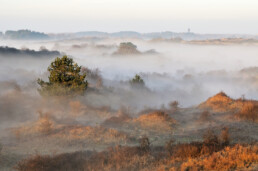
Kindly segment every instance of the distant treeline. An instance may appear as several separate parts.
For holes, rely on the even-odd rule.
[[[3,34],[4,33],[0,32],[0,37],[1,37],[5,39],[11,39],[26,40],[43,39],[48,39],[49,37],[48,35],[43,33],[27,30],[23,30],[13,31],[9,30],[7,31]]]
[[[123,31],[110,33],[106,32],[93,31],[89,31],[70,33],[55,33],[49,34],[27,30],[23,30],[13,31],[9,30],[4,33],[0,32],[0,38],[8,39],[25,40],[31,40],[52,39],[68,39],[86,37],[98,38],[107,37],[111,37],[134,38],[155,39],[160,39],[158,38],[167,39],[172,39],[193,40],[203,40],[212,39],[233,38],[254,39],[258,39],[258,35],[233,34],[199,34],[188,31],[186,32],[170,32],[172,31],[159,32],[141,33],[133,31]]]
[[[62,54],[58,51],[50,51],[46,49],[41,50],[37,51],[28,49],[20,49],[22,50],[18,49],[9,47],[6,47],[0,46],[0,55],[7,56],[31,56],[36,57],[51,56],[56,57],[54,56],[59,56]]]
[[[86,31],[84,32],[71,33],[63,34],[50,34],[48,35],[52,38],[59,39],[69,38],[90,37],[111,37],[134,38],[155,39],[159,38],[168,39],[173,39],[194,40],[201,40],[212,39],[233,38],[256,39],[258,39],[258,36],[254,35],[228,34],[200,34],[188,31],[186,32],[170,32],[172,31],[159,32],[141,33],[133,31],[123,31],[111,33],[106,32],[92,31]]]

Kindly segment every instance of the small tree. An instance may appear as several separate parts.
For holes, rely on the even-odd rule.
[[[144,87],[145,84],[143,80],[140,75],[136,74],[134,78],[131,80],[130,79],[130,84],[134,87]]]
[[[143,136],[140,140],[140,149],[144,152],[149,152],[150,150],[150,142],[148,137],[147,136]]]
[[[43,95],[59,96],[68,95],[83,94],[87,88],[89,82],[85,81],[86,75],[87,74],[81,74],[81,67],[76,64],[78,63],[74,63],[73,59],[66,56],[64,56],[61,58],[57,57],[51,64],[48,68],[49,73],[50,71],[49,82],[45,82],[41,79],[38,79],[38,83],[41,87],[39,90],[40,94]]]
[[[174,101],[169,104],[169,105],[172,112],[176,112],[179,108],[178,105],[179,107],[179,102],[178,101]]]
[[[134,55],[141,54],[141,52],[137,50],[137,46],[130,42],[123,42],[121,43],[120,44],[118,50],[113,54],[116,55],[132,55],[130,54]]]

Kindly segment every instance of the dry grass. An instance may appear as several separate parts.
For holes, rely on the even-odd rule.
[[[53,156],[43,156],[37,155],[25,160],[19,162],[16,168],[19,171],[58,171],[62,170],[81,171],[88,171],[99,170],[108,171],[113,170],[111,171],[126,170],[139,170],[144,168],[148,168],[155,160],[153,156],[148,153],[143,152],[139,147],[127,147],[115,146],[117,147],[112,147],[105,151],[97,153],[95,152],[91,152],[85,153],[81,152],[64,154]]]
[[[93,157],[85,163],[84,168],[86,170],[97,170],[110,171],[110,170],[114,171],[123,170],[123,171],[138,170],[149,167],[155,160],[153,156],[148,153],[143,153],[142,150],[137,147],[123,147],[117,146],[113,148],[111,148],[107,151],[99,153]]]
[[[223,150],[212,154],[212,155],[208,156],[204,156],[199,158],[191,158],[189,159],[181,165],[181,170],[242,170],[240,169],[245,170],[251,166],[251,165],[258,164],[258,146],[248,146],[236,145],[233,147],[227,147]]]
[[[70,111],[71,115],[75,117],[83,115],[85,110],[88,108],[79,101],[70,101],[69,103]]]
[[[131,118],[132,119],[129,115],[121,113],[122,114],[120,114],[117,116],[113,116],[109,118],[103,122],[103,125],[116,127],[117,126],[123,126],[121,125],[128,123],[126,122],[130,122]]]
[[[215,112],[224,112],[230,109],[230,105],[233,103],[233,99],[232,99],[223,92],[220,92],[203,103],[199,105],[199,108],[210,109]]]
[[[208,110],[212,110],[214,112],[226,112],[235,113],[236,118],[248,120],[250,120],[254,122],[257,122],[258,120],[258,101],[241,99],[236,99],[238,100],[233,99],[228,96],[223,92],[221,92],[216,95],[210,98],[206,101],[198,106],[200,107],[199,108]]]
[[[153,112],[148,114],[142,115],[139,117],[135,119],[131,122],[137,126],[138,124],[142,129],[146,129],[152,131],[156,131],[161,132],[159,133],[170,131],[174,129],[172,128],[176,125],[176,121],[167,114],[161,111],[156,111],[158,112]]]
[[[116,171],[120,170],[124,171],[139,170],[161,170],[159,171],[168,170],[241,170],[246,170],[258,164],[258,145],[246,146],[237,144],[231,147],[228,146],[217,151],[213,151],[212,153],[203,153],[202,150],[204,146],[202,143],[192,143],[190,144],[184,144],[174,145],[177,152],[170,156],[163,155],[162,148],[152,148],[150,152],[146,152],[140,147],[124,147],[120,146],[110,147],[109,149],[102,152],[80,152],[64,154],[53,156],[41,156],[37,155],[28,159],[20,161],[16,168],[19,171],[55,171],[59,170],[88,171],[98,170],[109,171]],[[158,149],[158,153],[154,151]]]
[[[242,107],[238,113],[237,112],[236,117],[240,118],[241,119],[245,119],[250,120],[254,122],[257,122],[258,120],[258,106],[253,103],[254,102],[249,101],[245,102],[242,106]]]
[[[33,156],[30,158],[23,160],[19,162],[15,169],[19,171],[62,171],[68,170],[75,171],[83,171],[83,166],[87,157],[91,156],[93,154],[90,152],[74,152],[76,153],[62,154],[55,156],[51,156],[49,155],[45,156],[37,155]]]
[[[63,125],[55,123],[48,115],[44,115],[39,118],[39,120],[34,123],[30,123],[20,127],[11,129],[13,133],[17,139],[28,139],[28,137],[33,138],[31,139],[38,138],[42,138],[47,137],[48,140],[54,140],[64,144],[67,142],[74,144],[82,142],[85,144],[92,144],[96,143],[101,144],[106,144],[121,143],[123,144],[131,141],[132,139],[126,133],[118,131],[118,130],[110,128],[106,128],[99,126],[94,127],[90,126],[76,125]]]
[[[85,140],[85,144],[86,142],[95,143],[100,143],[104,144],[115,143],[125,143],[131,140],[130,139],[130,138],[126,133],[120,132],[114,129],[105,128],[101,127],[81,126],[66,126],[68,127],[64,127],[54,134],[53,135],[54,137],[59,138],[62,140],[68,141]]]
[[[12,131],[16,137],[18,139],[19,139],[26,136],[37,135],[47,135],[51,134],[51,132],[55,129],[57,129],[58,125],[57,126],[53,120],[52,121],[48,114],[40,114],[39,120],[34,123],[31,123],[17,128],[13,128]]]

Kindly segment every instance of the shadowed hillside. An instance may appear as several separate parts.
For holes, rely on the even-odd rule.
[[[43,56],[53,57],[61,55],[61,53],[57,51],[50,51],[46,49],[41,50],[37,51],[28,49],[22,49],[20,50],[15,48],[7,47],[0,46],[0,55],[3,56],[22,56],[39,57],[45,57]]]

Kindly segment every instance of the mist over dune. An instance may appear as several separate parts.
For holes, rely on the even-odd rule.
[[[19,42],[16,46],[17,48],[25,46],[31,49],[39,49],[42,45],[48,49],[63,52],[74,58],[80,65],[93,69],[98,68],[104,80],[104,84],[111,86],[116,86],[119,82],[128,80],[139,72],[143,76],[147,87],[154,91],[163,92],[172,99],[177,99],[185,106],[189,106],[198,104],[207,97],[222,90],[227,91],[232,97],[239,97],[243,94],[250,98],[256,98],[256,91],[251,91],[257,88],[254,78],[248,75],[238,74],[243,69],[255,66],[257,62],[256,55],[257,46],[251,45],[206,45],[205,48],[201,45],[194,45],[182,43],[170,43],[166,42],[154,43],[142,39],[110,38],[104,38],[102,39],[75,39],[71,41],[63,40],[65,41],[33,42]],[[26,73],[32,71],[34,75],[41,75],[47,67],[51,60],[60,55],[50,53],[48,59],[40,59],[36,57],[29,61],[25,58],[13,59],[8,59],[1,57],[2,65],[3,65],[1,75],[5,75],[16,70],[24,70]],[[115,56],[111,55],[118,50],[120,42],[131,42],[137,45],[137,49],[142,52],[152,49],[160,53],[149,54],[147,53],[139,56],[118,54]],[[16,78],[15,74],[4,77],[8,80]],[[161,103],[167,103],[169,99],[165,98]],[[247,86],[243,80],[252,83]],[[15,46],[12,41],[8,44]],[[17,62],[8,62],[14,60]]]
[[[158,166],[174,167],[179,169],[179,165],[169,164],[168,158],[172,156],[180,160],[180,169],[187,165],[193,167],[187,157],[191,157],[201,163],[201,155],[210,154],[230,153],[236,149],[255,151],[256,146],[247,147],[243,145],[239,147],[232,146],[238,143],[256,143],[258,139],[256,134],[257,126],[257,99],[258,95],[257,68],[258,62],[256,41],[235,39],[211,40],[185,40],[176,38],[172,39],[161,38],[157,39],[143,38],[141,34],[133,33],[120,33],[114,34],[110,37],[103,33],[79,33],[74,37],[63,36],[53,39],[27,40],[0,40],[0,74],[0,167],[11,170],[15,166],[21,170],[25,168],[34,170],[40,166],[29,164],[40,161],[42,165],[50,162],[49,169],[67,169],[75,161],[79,170],[102,169],[98,162],[94,163],[89,161],[109,161],[102,166],[111,167],[105,170],[121,170],[120,166],[129,169],[152,169]],[[86,74],[85,83],[87,87],[84,93],[77,96],[45,96],[38,90],[56,84],[48,82],[51,78],[55,80],[69,80],[74,78],[74,66],[81,66],[76,73],[81,75]],[[76,63],[64,68],[61,64],[62,55],[67,59],[72,59]],[[214,134],[209,133],[214,144],[210,145],[204,134],[209,129],[214,130]],[[228,130],[230,134],[232,147],[227,144]],[[59,64],[62,66],[51,75],[53,68]],[[64,166],[64,161],[69,157],[74,158]],[[146,160],[148,165],[137,163],[142,160]],[[129,158],[115,156],[129,154]],[[128,162],[135,162],[135,166],[128,164]],[[257,162],[253,157],[250,163]],[[34,156],[36,150],[40,155]],[[95,34],[102,35],[95,38]],[[132,155],[128,150],[135,152]],[[186,149],[191,152],[184,153]],[[64,72],[67,67],[69,72]]]

